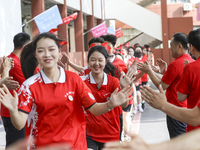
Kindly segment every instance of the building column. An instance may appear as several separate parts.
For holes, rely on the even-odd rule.
[[[169,37],[167,36],[169,36],[168,31],[168,26],[167,11],[167,4],[166,0],[161,0],[161,13],[162,25],[162,29],[163,49],[162,54],[163,60],[167,62],[169,65],[170,59],[170,54],[168,46],[168,41]]]
[[[44,11],[45,11],[45,0],[31,0],[31,4],[32,18],[33,18],[38,15]],[[33,37],[38,34],[40,33],[35,22],[36,21],[32,21],[32,35]]]
[[[67,41],[67,44],[62,47],[62,51],[66,52],[68,55],[69,51],[69,47],[68,32],[68,25],[64,24],[63,25],[59,25],[58,27],[59,31],[58,29],[58,34],[61,38],[62,39]],[[60,4],[58,6],[61,16],[61,18],[66,18],[67,16],[67,7],[66,0],[64,0],[64,4],[62,4],[64,5]]]
[[[91,0],[92,4],[92,15],[88,15],[87,18],[87,31],[89,31],[91,29],[95,26],[94,21],[95,21],[94,18],[94,12],[93,8],[94,8],[93,4],[93,0]],[[92,38],[93,38],[92,32],[88,32],[87,35],[87,42],[88,44],[91,39]],[[89,47],[88,45],[88,49],[89,51]]]
[[[80,0],[80,11],[74,11],[78,13],[78,15],[76,19],[74,20],[75,36],[75,44],[76,52],[82,52],[82,66],[84,66],[84,44],[83,29],[84,31],[83,26],[83,19],[82,4],[82,0]]]
[[[103,19],[97,19],[97,25],[101,24],[102,22],[103,24]]]

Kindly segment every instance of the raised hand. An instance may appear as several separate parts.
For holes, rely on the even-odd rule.
[[[65,64],[67,63],[68,64],[70,60],[69,56],[64,52],[62,52],[62,56],[61,61],[64,65]]]
[[[11,111],[15,111],[18,110],[18,96],[15,90],[13,91],[14,95],[15,96],[12,96],[7,87],[3,84],[3,88],[0,88],[0,101],[5,107]]]
[[[134,69],[130,67],[128,70],[128,71],[125,75],[124,71],[121,75],[120,80],[120,84],[122,88],[123,88],[130,85],[131,86],[135,78],[133,78],[133,74],[134,76],[136,72],[135,69]],[[137,69],[137,66],[136,67]]]
[[[1,88],[3,84],[5,84],[7,88],[11,90],[15,90],[19,88],[20,86],[18,82],[13,80],[12,81],[13,77],[6,77],[0,80],[0,86]]]
[[[154,72],[159,73],[160,71],[160,67],[159,66],[151,65],[151,67]]]
[[[160,73],[163,74],[164,74],[167,69],[167,63],[163,60],[160,58],[159,59],[158,58],[156,62],[157,64],[160,68]]]
[[[144,71],[143,72],[148,74],[150,72],[151,68],[151,67],[147,60],[145,60],[145,63],[139,62],[138,65],[138,70]]]
[[[14,67],[14,62],[13,58],[4,57],[3,60],[2,64],[1,65],[3,70],[6,69],[10,70],[10,69]]]
[[[161,83],[158,88],[159,90],[159,92],[154,91],[154,90],[149,87],[145,85],[141,87],[141,89],[142,99],[143,99],[153,107],[157,109],[161,109],[161,107],[165,105],[166,102],[167,104],[167,100],[163,89],[161,85]]]
[[[129,86],[122,89],[122,90],[118,92],[119,89],[118,88],[111,94],[110,99],[108,102],[109,102],[109,106],[112,108],[119,106],[132,99],[132,90],[131,92],[132,86]]]

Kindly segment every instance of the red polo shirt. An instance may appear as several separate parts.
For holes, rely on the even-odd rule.
[[[185,66],[184,63],[185,59],[189,60],[190,61],[194,61],[190,56],[189,54],[183,54],[177,58],[168,65],[168,67],[161,80],[165,83],[169,85],[169,86],[166,90],[166,94],[167,100],[168,102],[177,106],[186,108],[187,106],[187,100],[183,101],[185,102],[180,102],[177,97],[177,93],[176,86],[178,82],[179,82],[181,77],[183,73],[183,70]]]
[[[6,57],[13,58],[14,60],[14,66],[9,72],[9,76],[14,78],[12,79],[19,82],[19,85],[21,85],[25,80],[21,67],[20,58],[13,53],[12,53],[8,56]],[[8,109],[2,104],[1,105],[1,116],[8,117],[10,117],[10,114]],[[11,93],[14,93],[12,92],[14,91],[10,90]]]
[[[68,71],[64,71],[61,67],[61,75],[59,80],[56,84],[49,80],[41,69],[41,72],[31,77],[24,82],[20,89],[18,93],[21,100],[19,107],[19,111],[29,114],[28,121],[29,126],[31,123],[31,128],[30,137],[35,138],[35,145],[32,145],[32,147],[37,147],[54,143],[64,142],[68,143],[72,145],[74,150],[81,150],[79,149],[87,150],[86,137],[86,128],[85,117],[83,107],[86,109],[90,108],[96,101],[90,90],[81,79],[77,74]]]
[[[108,112],[100,116],[96,116],[92,115],[89,111],[86,111],[87,135],[88,136],[89,136],[94,140],[103,143],[105,143],[109,141],[114,141],[119,140],[120,132],[120,123],[119,116],[122,112],[122,111],[121,107],[115,107],[115,108]],[[116,88],[120,88],[120,84],[118,79],[104,73],[104,80],[102,85],[99,90],[97,87],[97,84],[94,79],[91,73],[87,76],[87,77],[83,79],[86,84],[90,89],[95,98],[98,103],[103,103],[109,100],[109,98]]]
[[[187,100],[188,102],[187,107],[190,108],[194,108],[197,104],[197,103],[200,99],[200,93],[199,95],[200,87],[200,68],[199,70],[200,62],[200,57],[195,61],[190,63],[185,66],[182,77],[181,77],[180,81],[177,85],[177,91],[183,94],[188,95]],[[200,127],[200,126],[196,127],[194,127],[190,125],[187,126],[187,131],[191,131],[192,130]]]

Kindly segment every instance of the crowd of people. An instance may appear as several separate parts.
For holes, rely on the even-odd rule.
[[[14,48],[13,52],[8,56],[3,58],[0,70],[1,76],[0,87],[1,116],[6,134],[6,148],[8,149],[17,146],[27,147],[27,149],[48,149],[49,145],[55,149],[61,148],[79,150],[94,150],[135,149],[160,149],[165,144],[166,148],[174,145],[177,149],[181,141],[190,141],[193,136],[200,138],[197,134],[198,130],[190,133],[186,133],[198,128],[193,126],[200,125],[199,104],[199,98],[198,94],[200,79],[198,68],[198,61],[200,54],[200,45],[197,40],[200,40],[200,30],[192,30],[188,36],[183,33],[178,33],[174,34],[171,40],[170,46],[171,56],[176,59],[168,65],[165,61],[159,58],[154,65],[154,55],[151,50],[150,46],[146,44],[142,46],[138,43],[132,46],[128,44],[116,48],[117,38],[115,35],[107,34],[90,40],[88,44],[90,48],[87,57],[88,66],[80,66],[74,63],[66,53],[62,51],[62,48],[59,43],[63,40],[57,38],[54,34],[48,32],[40,34],[31,41],[29,35],[22,32],[13,37]],[[140,137],[129,133],[130,127],[131,117],[138,112],[142,113],[145,108],[145,101],[153,107],[166,113],[166,117],[167,125],[171,141],[155,145],[149,145],[143,141]],[[160,92],[156,92],[148,86],[149,78]],[[76,72],[66,71],[67,65],[73,68]],[[29,138],[29,142],[20,143],[19,140]],[[56,143],[65,144],[63,145],[51,145]]]

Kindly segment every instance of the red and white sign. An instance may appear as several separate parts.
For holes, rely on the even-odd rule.
[[[123,36],[123,33],[121,28],[120,28],[116,30],[115,33],[115,34],[117,37],[118,38]]]

